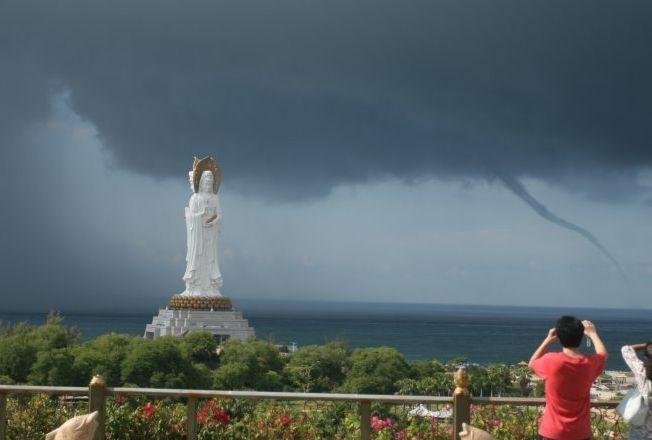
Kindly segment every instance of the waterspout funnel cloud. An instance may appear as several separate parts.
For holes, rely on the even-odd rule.
[[[523,184],[517,179],[511,176],[500,173],[496,175],[510,190],[533,209],[538,214],[545,219],[562,227],[572,231],[582,236],[597,248],[609,259],[625,282],[628,281],[626,274],[618,262],[604,245],[598,240],[596,236],[586,229],[580,226],[561,218],[552,212],[529,193]]]

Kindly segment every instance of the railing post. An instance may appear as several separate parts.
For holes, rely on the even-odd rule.
[[[360,400],[360,410],[361,432],[361,440],[370,440],[371,430],[370,422],[371,416],[371,402],[367,400]]]
[[[187,440],[197,440],[197,398],[189,397],[187,403]]]
[[[96,411],[98,411],[98,418],[97,418],[99,425],[94,437],[94,440],[105,440],[105,423],[106,401],[106,384],[101,375],[95,375],[92,379],[89,385],[89,413]]]
[[[468,389],[469,379],[468,374],[464,368],[459,368],[455,374],[454,379],[456,387],[453,394],[453,406],[454,430],[452,438],[455,440],[460,440],[459,434],[462,429],[462,424],[465,423],[470,424],[470,394]]]
[[[6,438],[7,412],[7,393],[0,392],[0,440],[5,440]]]

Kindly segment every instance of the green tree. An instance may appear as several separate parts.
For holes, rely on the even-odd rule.
[[[514,382],[518,388],[520,396],[526,397],[530,395],[530,389],[531,379],[532,373],[529,367],[524,366],[520,366],[512,370],[513,378]]]
[[[337,341],[324,345],[311,345],[303,347],[290,356],[288,363],[285,367],[284,372],[292,389],[308,392],[322,392],[331,391],[343,383],[349,363],[349,352],[344,343]]]
[[[194,362],[200,362],[212,366],[216,366],[218,359],[217,353],[218,343],[215,338],[211,333],[203,331],[198,331],[194,332],[190,332],[181,339],[180,344],[186,355],[189,358]]]
[[[186,358],[180,348],[178,339],[170,336],[158,338],[154,340],[141,339],[131,344],[130,349],[123,361],[121,367],[121,381],[125,384],[132,384],[144,387],[167,388],[194,388],[201,385],[201,375],[197,372],[190,359]]]
[[[251,387],[251,372],[247,364],[240,362],[230,362],[222,365],[213,373],[213,388],[221,390],[243,390]]]
[[[534,397],[545,397],[545,381],[543,380],[539,380],[535,382],[535,385],[533,393]]]
[[[75,369],[79,377],[77,385],[82,386],[88,384],[92,376],[96,374],[102,375],[108,385],[113,386],[118,386],[122,384],[121,377],[121,366],[131,349],[132,345],[140,342],[143,338],[132,336],[112,333],[100,336],[73,349]]]
[[[31,367],[28,379],[30,383],[39,385],[62,386],[69,386],[78,385],[78,375],[74,368],[74,358],[70,348],[64,347],[39,352],[36,361]]]
[[[75,327],[69,327],[64,325],[64,318],[56,312],[50,311],[47,317],[46,324],[33,328],[30,334],[30,338],[40,351],[69,347],[78,345],[80,340],[80,333]]]
[[[6,375],[16,382],[22,383],[28,380],[28,376],[40,352],[47,352],[53,350],[72,347],[79,343],[79,333],[76,329],[67,327],[63,323],[63,318],[56,313],[51,312],[48,316],[46,324],[36,327],[26,323],[22,323],[3,328],[0,334],[0,375]],[[44,355],[43,363],[48,356]],[[54,356],[59,356],[58,351]]]
[[[488,383],[490,390],[490,395],[496,395],[501,396],[506,392],[510,390],[512,385],[512,374],[510,368],[505,364],[493,364],[486,367]]]
[[[438,372],[440,373],[435,373],[431,376],[418,379],[411,379],[411,378],[399,380],[397,383],[398,394],[405,395],[445,396],[449,396],[453,391],[454,387],[452,374],[447,372]]]
[[[36,360],[38,349],[34,342],[30,336],[31,326],[25,325],[20,325],[5,332],[0,339],[0,374],[9,377],[14,381],[18,383],[22,383],[26,381],[31,367]]]
[[[488,396],[490,387],[487,373],[486,368],[476,365],[471,364],[466,367],[466,370],[469,376],[469,390],[473,396],[484,396],[486,393]]]
[[[213,378],[213,387],[217,389],[233,389],[278,390],[282,388],[281,372],[285,364],[277,348],[269,342],[258,340],[243,342],[230,338],[223,346],[223,353],[220,359],[220,365],[214,373]]]
[[[395,349],[390,347],[380,347],[376,348],[364,348],[354,350],[350,360],[351,366],[347,374],[346,379],[342,387],[343,391],[355,393],[370,393],[391,394],[397,390],[396,382],[409,376],[409,367],[402,354]]]
[[[419,379],[427,377],[431,377],[438,373],[446,372],[445,366],[437,360],[433,359],[434,360],[419,360],[415,361],[410,364],[410,373],[412,378]]]
[[[512,370],[505,364],[493,364],[488,366],[470,365],[467,366],[467,372],[470,377],[469,390],[473,395],[480,396],[502,395],[508,392],[512,389]]]

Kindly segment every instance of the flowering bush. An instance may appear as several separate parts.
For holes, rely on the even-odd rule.
[[[202,425],[208,427],[227,427],[231,420],[231,417],[227,411],[223,409],[213,400],[209,400],[199,411],[197,415],[197,421]]]
[[[169,401],[147,401],[141,398],[127,399],[119,396],[115,399],[109,399],[107,403],[106,424],[106,436],[108,440],[119,440],[154,438],[164,440],[180,440],[185,438],[185,427],[186,405],[182,403]]]
[[[31,396],[19,396],[7,399],[7,439],[43,439],[47,433],[53,430],[69,418],[86,412],[87,406],[86,402],[77,403],[73,402],[67,403],[63,399],[42,394]]]
[[[497,438],[503,440],[515,440],[536,439],[543,407],[513,406],[506,405],[498,406],[490,405],[480,406],[472,405],[471,409],[472,413],[471,421],[472,425],[490,432]],[[608,409],[592,409],[593,440],[623,438],[627,428],[625,423],[617,417],[614,410]]]
[[[199,440],[239,440],[243,439],[266,440],[332,439],[339,440],[356,439],[360,437],[360,419],[356,403],[286,402],[247,401],[240,399],[200,401],[196,415]],[[186,402],[172,399],[154,400],[119,397],[107,400],[106,431],[108,440],[132,440],[148,438],[167,440],[180,440],[186,437],[187,409]],[[87,411],[87,402],[68,401],[45,395],[9,397],[8,401],[8,421],[7,430],[9,439],[43,439],[45,434],[69,418]],[[449,440],[453,433],[452,420],[409,415],[410,406],[376,405],[370,419],[371,435],[374,440]],[[536,439],[538,424],[541,413],[541,407],[476,405],[471,407],[471,424],[490,432],[499,440],[519,440]],[[614,414],[614,410],[595,410],[593,414],[594,440],[626,438],[624,425]]]

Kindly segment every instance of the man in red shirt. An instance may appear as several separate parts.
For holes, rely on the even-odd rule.
[[[555,328],[550,330],[547,337],[531,357],[529,364],[530,368],[545,381],[546,405],[538,434],[545,440],[583,440],[591,438],[590,410],[590,389],[597,377],[603,372],[607,356],[607,351],[594,326],[590,321],[580,321],[570,316],[563,316],[557,323]],[[582,354],[579,348],[584,334],[592,341],[597,354],[587,355]],[[547,353],[550,344],[558,340],[562,347],[562,351]]]

